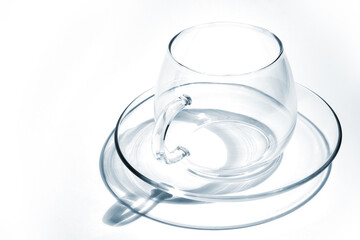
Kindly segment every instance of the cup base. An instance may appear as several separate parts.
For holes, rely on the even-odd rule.
[[[241,119],[234,121],[235,120],[210,121],[209,123],[201,125],[191,134],[191,140],[187,142],[192,146],[191,156],[187,158],[187,163],[189,170],[197,175],[208,178],[217,179],[224,179],[229,178],[247,181],[264,172],[268,172],[272,168],[280,162],[281,157],[277,157],[272,154],[275,151],[277,144],[276,138],[272,131],[265,125],[257,121],[249,121],[249,119]]]

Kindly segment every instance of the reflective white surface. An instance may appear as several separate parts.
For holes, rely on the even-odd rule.
[[[360,111],[357,105],[360,101],[360,56],[358,23],[360,19],[358,12],[360,4],[355,1],[214,1],[157,1],[8,1],[0,2],[0,86],[1,120],[0,128],[1,158],[0,179],[1,199],[0,209],[1,239],[143,239],[147,237],[161,239],[238,239],[242,237],[248,239],[359,239],[358,216],[360,212],[360,180],[358,155]],[[328,181],[320,193],[311,201],[293,213],[275,221],[251,228],[227,231],[199,231],[171,227],[142,218],[131,224],[117,228],[102,224],[102,217],[115,201],[102,182],[99,171],[99,156],[104,140],[115,125],[120,114],[131,100],[154,85],[169,39],[180,30],[193,25],[212,21],[239,21],[264,27],[276,33],[284,42],[295,80],[315,91],[331,105],[339,116],[343,129],[343,145],[334,163]]]

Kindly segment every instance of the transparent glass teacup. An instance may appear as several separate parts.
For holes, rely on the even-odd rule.
[[[155,126],[152,138],[152,149],[156,159],[170,165],[185,160],[190,172],[202,177],[218,179],[235,178],[247,179],[266,171],[280,162],[282,153],[291,136],[295,126],[297,117],[296,96],[293,78],[282,44],[278,37],[263,28],[237,23],[212,23],[196,26],[182,31],[171,40],[156,89],[155,98]]]

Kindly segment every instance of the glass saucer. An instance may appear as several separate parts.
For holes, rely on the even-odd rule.
[[[335,114],[328,104],[317,95],[298,83],[296,87],[298,99],[298,117],[293,136],[281,157],[277,162],[253,178],[247,179],[237,178],[218,181],[211,178],[192,173],[186,163],[169,165],[158,163],[148,151],[150,142],[149,137],[153,124],[153,90],[147,91],[132,102],[120,117],[117,127],[111,135],[104,146],[100,161],[100,167],[104,181],[109,189],[120,202],[135,212],[161,222],[182,227],[206,229],[224,229],[244,227],[258,224],[278,218],[300,207],[312,198],[321,188],[325,183],[330,172],[330,165],[339,150],[341,139],[341,129],[339,121]]]

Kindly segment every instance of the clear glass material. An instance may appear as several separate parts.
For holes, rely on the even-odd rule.
[[[168,164],[183,162],[189,172],[199,177],[221,181],[230,178],[242,179],[246,186],[256,185],[274,170],[281,159],[281,155],[292,134],[297,118],[296,95],[291,71],[280,40],[273,33],[258,27],[236,23],[212,23],[189,28],[179,33],[171,40],[155,91],[155,100],[154,104],[156,121],[151,141],[153,154],[159,160]]]
[[[256,186],[248,188],[243,180],[233,179],[226,181],[214,181],[204,183],[204,178],[196,177],[191,173],[181,171],[181,161],[176,164],[164,164],[148,157],[151,153],[150,134],[155,124],[153,117],[152,107],[154,103],[154,91],[150,90],[134,100],[122,114],[114,133],[110,136],[104,147],[100,161],[101,172],[105,183],[109,189],[119,201],[105,215],[107,222],[115,215],[118,222],[111,221],[113,225],[120,225],[128,223],[136,219],[140,216],[145,216],[164,223],[183,227],[203,229],[224,229],[246,227],[266,222],[275,219],[293,211],[309,201],[321,188],[327,180],[330,170],[330,166],[340,147],[342,135],[339,121],[332,109],[320,97],[301,85],[297,85],[298,105],[297,123],[292,137],[275,171],[263,181]],[[176,117],[173,122],[181,121],[181,117]],[[230,136],[223,135],[225,142]],[[229,194],[229,189],[237,189],[234,191]]]
[[[293,211],[307,202],[323,187],[330,173],[330,165],[339,150],[342,135],[339,120],[328,104],[317,95],[301,85],[295,84],[280,40],[273,34],[261,28],[237,23],[212,23],[198,26],[182,31],[171,40],[156,88],[143,93],[130,104],[121,115],[114,131],[106,142],[101,155],[100,164],[103,181],[118,200],[104,216],[104,222],[113,225],[123,225],[135,220],[141,215],[167,224],[190,228],[205,229],[225,229],[251,226],[275,219]]]

